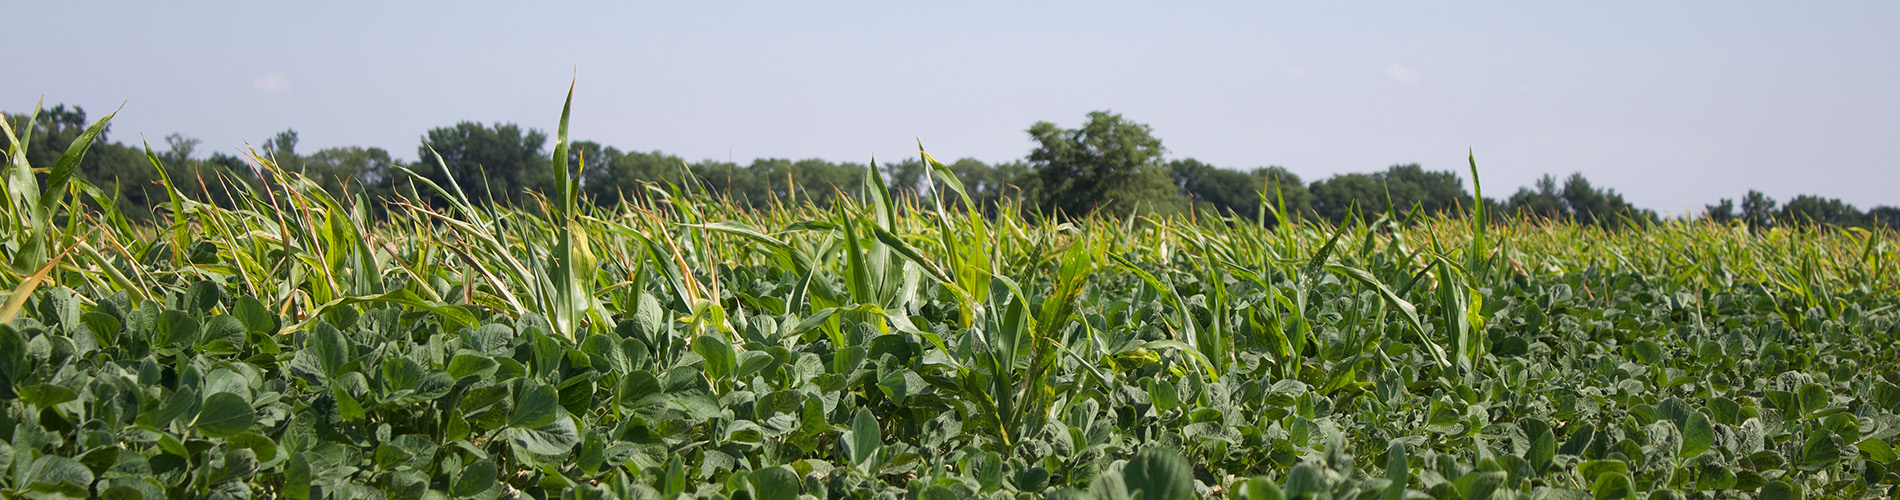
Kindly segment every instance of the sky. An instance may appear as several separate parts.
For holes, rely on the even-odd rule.
[[[621,148],[743,163],[762,157],[862,162],[914,158],[919,140],[933,156],[1000,162],[1024,158],[1033,146],[1025,130],[1040,120],[1077,128],[1091,110],[1109,110],[1152,128],[1172,159],[1191,158],[1238,170],[1278,164],[1310,180],[1408,163],[1465,174],[1467,154],[1474,151],[1487,196],[1502,198],[1542,176],[1581,173],[1639,206],[1679,215],[1756,188],[1783,202],[1799,193],[1837,197],[1862,208],[1900,204],[1900,20],[1900,2],[601,2],[3,2],[11,50],[0,78],[0,110],[26,112],[38,101],[83,106],[94,119],[124,104],[112,125],[112,140],[161,146],[171,132],[202,139],[197,154],[234,153],[288,128],[298,131],[300,153],[338,146],[380,147],[411,160],[425,131],[463,121],[508,122],[553,132],[569,82],[576,84],[570,136]]]

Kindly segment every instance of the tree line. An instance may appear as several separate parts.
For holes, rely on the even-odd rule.
[[[1035,147],[1024,159],[992,164],[966,158],[945,164],[984,211],[1009,202],[1041,215],[1058,217],[1184,214],[1233,218],[1271,226],[1280,220],[1323,219],[1338,222],[1351,217],[1465,215],[1477,204],[1456,171],[1427,170],[1417,164],[1396,165],[1379,172],[1340,174],[1308,183],[1281,166],[1242,170],[1223,168],[1191,158],[1164,159],[1168,152],[1149,127],[1108,111],[1089,112],[1082,127],[1069,129],[1044,121],[1026,130]],[[508,123],[463,122],[426,131],[416,149],[416,161],[406,163],[382,148],[335,147],[306,152],[298,148],[298,132],[289,129],[265,140],[255,153],[284,170],[299,173],[340,199],[430,198],[425,190],[418,192],[400,168],[407,168],[445,187],[453,180],[476,201],[521,206],[553,186],[549,138],[545,132]],[[589,140],[571,143],[569,164],[580,165],[582,194],[595,205],[615,205],[649,182],[699,188],[730,203],[756,209],[801,202],[825,206],[854,191],[868,171],[868,164],[761,157],[746,164],[713,160],[690,161],[661,152],[625,151]],[[185,197],[231,207],[241,184],[257,185],[269,173],[250,159],[220,152],[198,155],[200,141],[175,133],[158,146],[109,141],[109,125],[82,158],[77,176],[116,194],[120,211],[132,219],[149,219],[166,199],[159,176],[168,176]],[[1595,185],[1578,172],[1560,180],[1550,174],[1502,199],[1485,197],[1486,212],[1501,218],[1560,221],[1611,228],[1647,225],[1661,220],[1655,211],[1635,207],[1613,189]],[[1748,191],[1738,205],[1729,198],[1707,206],[1699,217],[1718,223],[1747,222],[1754,228],[1783,224],[1900,228],[1900,208],[1879,205],[1865,212],[1836,198],[1800,195],[1782,205],[1759,191]],[[51,166],[90,123],[82,107],[60,105],[40,111],[33,123],[26,156],[32,166]],[[899,196],[932,197],[928,168],[917,158],[875,164],[880,175]],[[23,134],[28,117],[9,113],[4,118]]]

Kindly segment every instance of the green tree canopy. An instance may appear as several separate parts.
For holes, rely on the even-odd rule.
[[[1040,184],[1039,206],[1044,210],[1075,218],[1100,211],[1112,215],[1125,215],[1140,212],[1168,213],[1177,210],[1183,201],[1160,159],[1165,150],[1160,140],[1154,137],[1149,126],[1125,120],[1121,115],[1105,111],[1088,113],[1088,122],[1078,129],[1063,129],[1050,122],[1038,122],[1027,131],[1037,146],[1027,158]]]
[[[1873,227],[1880,228],[1882,227],[1893,230],[1900,230],[1900,207],[1882,205],[1873,207],[1865,214],[1867,224]]]
[[[1705,205],[1705,211],[1703,215],[1707,220],[1720,224],[1728,224],[1737,218],[1733,200],[1728,198],[1722,198],[1715,204]]]
[[[308,156],[300,158],[301,171],[324,187],[333,196],[341,200],[350,198],[350,192],[361,191],[372,199],[384,197],[393,194],[397,162],[385,149],[349,146],[322,149]]]
[[[528,200],[528,192],[546,188],[552,181],[549,158],[543,151],[547,138],[546,134],[538,130],[522,128],[512,123],[498,123],[491,126],[465,121],[450,127],[435,128],[427,132],[418,148],[418,157],[425,166],[417,171],[447,188],[452,177],[470,198],[484,201],[519,204]],[[434,154],[440,154],[447,170],[434,165]]]
[[[1787,203],[1781,210],[1780,219],[1789,222],[1799,224],[1830,224],[1840,226],[1860,226],[1864,224],[1864,214],[1854,206],[1836,198],[1828,198],[1812,195],[1798,195]]]
[[[1742,205],[1742,219],[1752,227],[1768,227],[1773,225],[1776,213],[1775,208],[1777,204],[1776,200],[1757,190],[1749,190],[1743,198]]]
[[[1580,172],[1571,174],[1559,188],[1555,177],[1545,174],[1536,184],[1536,189],[1521,188],[1507,200],[1505,210],[1518,216],[1550,220],[1571,220],[1578,223],[1603,227],[1620,227],[1629,222],[1652,222],[1658,218],[1653,212],[1636,208],[1613,189],[1595,187]],[[1715,218],[1721,216],[1723,208],[1718,204],[1708,207]]]
[[[1220,168],[1190,158],[1172,161],[1168,164],[1171,176],[1197,212],[1219,215],[1235,215],[1252,220],[1261,216],[1264,201],[1266,224],[1270,227],[1278,222],[1273,213],[1278,209],[1283,196],[1289,218],[1312,217],[1312,195],[1297,175],[1277,166],[1257,168],[1249,172]]]
[[[613,204],[634,193],[642,182],[655,182],[679,186],[683,188],[690,187],[687,183],[688,164],[679,157],[657,151],[647,152],[622,152],[612,147],[601,147],[591,142],[580,142],[569,148],[571,152],[585,152],[585,169],[583,173],[582,190],[586,197],[599,204]]]
[[[1394,216],[1407,216],[1415,208],[1428,214],[1449,213],[1461,213],[1470,209],[1473,202],[1471,195],[1462,187],[1462,179],[1453,171],[1428,171],[1416,164],[1394,165],[1385,171],[1368,174],[1343,174],[1312,183],[1313,208],[1318,215],[1336,221],[1343,220],[1357,205],[1357,213],[1370,217],[1381,215],[1393,210],[1399,211]]]

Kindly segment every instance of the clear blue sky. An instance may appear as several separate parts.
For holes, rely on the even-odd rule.
[[[1092,110],[1109,109],[1151,126],[1171,153],[1235,169],[1280,164],[1310,180],[1406,162],[1463,172],[1466,149],[1475,147],[1489,195],[1501,197],[1545,173],[1580,172],[1645,207],[1678,214],[1755,187],[1783,201],[1800,192],[1838,197],[1863,208],[1900,202],[1900,2],[1299,2],[995,2],[674,2],[652,5],[509,2],[8,2],[4,9],[10,50],[0,77],[0,108],[23,113],[36,99],[84,106],[95,118],[126,101],[113,129],[115,141],[161,140],[173,131],[205,140],[199,154],[257,143],[288,127],[301,133],[300,152],[341,145],[376,146],[410,159],[424,131],[464,120],[513,122],[552,131],[568,81],[578,72],[572,134],[628,150],[658,150],[696,159],[810,158],[859,162],[912,156],[918,138],[938,157],[1005,161],[1023,157],[1031,147],[1024,130],[1041,119],[1073,128]]]

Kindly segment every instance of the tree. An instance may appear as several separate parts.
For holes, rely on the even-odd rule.
[[[1263,204],[1269,209],[1264,222],[1269,228],[1278,223],[1272,211],[1277,210],[1283,197],[1290,218],[1295,219],[1312,215],[1312,196],[1298,176],[1281,167],[1262,167],[1246,172],[1215,167],[1191,158],[1169,162],[1169,168],[1173,179],[1196,210],[1221,215],[1230,214],[1253,220],[1261,216]]]
[[[1603,227],[1621,227],[1630,221],[1653,222],[1658,218],[1653,212],[1636,208],[1613,190],[1594,186],[1580,172],[1570,175],[1559,189],[1554,176],[1543,175],[1536,184],[1536,189],[1522,188],[1507,201],[1504,210],[1520,215],[1552,220],[1568,220],[1581,224]]]
[[[1284,206],[1288,220],[1295,221],[1318,216],[1313,207],[1314,197],[1299,176],[1280,166],[1269,166],[1255,169],[1250,173],[1256,184],[1262,187],[1259,193],[1260,200],[1270,208],[1265,223],[1268,227],[1276,227],[1278,217],[1274,214]]]
[[[75,173],[76,177],[114,195],[117,200],[117,209],[130,219],[147,220],[153,216],[152,207],[166,198],[159,181],[158,171],[145,155],[142,147],[129,146],[107,140],[111,130],[109,124],[94,140],[81,158]],[[74,140],[91,124],[83,107],[60,104],[48,109],[42,109],[34,118],[26,153],[29,164],[36,167],[49,168],[55,164]],[[8,114],[3,118],[10,121],[16,132],[23,132],[27,124],[27,116]],[[186,190],[192,186],[180,186]]]
[[[1427,213],[1433,214],[1448,213],[1461,213],[1472,209],[1472,197],[1462,186],[1462,179],[1454,171],[1425,171],[1419,164],[1394,165],[1381,175],[1393,191],[1395,206],[1400,210],[1408,210],[1415,206]]]
[[[546,188],[552,181],[549,157],[542,151],[548,137],[544,132],[532,129],[525,130],[513,123],[500,123],[490,126],[465,121],[449,127],[431,129],[424,137],[418,149],[418,157],[426,167],[418,170],[446,189],[452,177],[471,199],[520,205],[528,199],[528,193]],[[446,168],[433,168],[435,154],[440,154]]]
[[[1212,166],[1192,158],[1170,161],[1168,166],[1173,182],[1181,191],[1195,211],[1215,216],[1235,215],[1254,217],[1259,199],[1259,188],[1247,173]]]
[[[1314,182],[1310,189],[1314,200],[1313,207],[1318,215],[1337,221],[1343,220],[1356,204],[1358,213],[1370,217],[1381,215],[1391,210],[1400,211],[1393,216],[1404,217],[1415,207],[1426,213],[1459,213],[1469,210],[1473,202],[1471,196],[1462,189],[1462,181],[1454,171],[1426,171],[1416,164],[1393,165],[1385,171],[1371,174],[1341,174],[1328,179]]]
[[[1888,206],[1883,205],[1873,207],[1865,214],[1867,223],[1872,227],[1879,228],[1884,228],[1892,230],[1900,230],[1900,207]]]
[[[70,144],[90,125],[84,107],[58,104],[52,108],[40,110],[34,119],[32,135],[28,143],[27,158],[30,165],[50,167],[54,165]],[[11,121],[16,133],[25,133],[26,116],[8,114],[7,119]],[[95,137],[94,144],[109,144],[110,123],[107,128]]]
[[[1141,212],[1167,213],[1176,210],[1183,200],[1159,160],[1165,151],[1160,140],[1153,137],[1149,126],[1128,121],[1108,110],[1088,113],[1088,122],[1079,129],[1063,129],[1050,122],[1038,122],[1027,131],[1038,146],[1029,155],[1029,162],[1041,186],[1039,205],[1044,210],[1076,218],[1100,211],[1113,215],[1125,215]]]
[[[687,188],[686,164],[681,158],[656,151],[650,152],[622,152],[610,147],[602,150],[598,159],[590,157],[583,175],[582,192],[596,203],[605,205],[617,203],[626,196],[635,195],[643,182],[655,182]]]
[[[1736,219],[1735,207],[1732,199],[1722,198],[1717,204],[1705,206],[1705,218],[1712,222],[1725,225],[1730,223]]]
[[[808,200],[821,206],[829,206],[841,197],[858,193],[868,169],[867,165],[850,162],[832,163],[821,159],[811,158],[789,164],[792,184],[787,185],[783,174],[764,178],[769,189],[782,200],[789,200],[793,189],[797,190],[799,200]]]
[[[1336,222],[1345,220],[1349,214],[1371,215],[1383,213],[1391,200],[1387,188],[1379,177],[1374,174],[1356,173],[1345,173],[1315,182],[1309,188],[1313,195],[1315,212],[1320,216]]]
[[[988,183],[975,189],[971,194],[976,202],[984,205],[987,214],[995,215],[997,206],[1007,201],[1021,206],[1031,204],[1042,198],[1043,188],[1041,180],[1028,162],[1016,160],[991,166]],[[959,165],[967,165],[963,159],[952,165],[953,169],[960,169]],[[981,162],[967,161],[980,166]],[[960,176],[966,170],[957,170]]]
[[[757,209],[767,208],[776,203],[810,203],[827,207],[842,194],[855,192],[867,168],[862,164],[848,163],[836,164],[819,159],[792,160],[776,158],[761,158],[742,168],[730,163],[720,162],[703,162],[694,168],[699,180],[715,194],[739,205]]]
[[[923,181],[928,174],[928,170],[922,161],[916,158],[907,158],[900,161],[892,162],[885,162],[879,165],[881,174],[892,194],[897,197],[920,197],[924,192]]]
[[[395,167],[398,163],[387,151],[380,148],[350,147],[326,148],[301,159],[302,173],[316,182],[335,198],[346,201],[356,192],[361,192],[373,200],[394,195]]]
[[[1765,228],[1773,225],[1774,221],[1776,201],[1765,194],[1755,190],[1750,190],[1744,197],[1742,203],[1742,219],[1753,228]]]
[[[1621,227],[1626,220],[1651,220],[1655,218],[1653,214],[1636,208],[1612,189],[1595,187],[1578,171],[1566,180],[1563,195],[1569,215],[1576,222],[1603,227]]]
[[[201,140],[184,136],[178,133],[173,133],[166,136],[165,140],[169,148],[165,155],[167,161],[173,163],[184,163],[192,160],[197,146],[201,144]]]
[[[1827,224],[1850,227],[1863,225],[1863,214],[1855,207],[1836,198],[1827,198],[1811,195],[1798,195],[1787,203],[1781,210],[1780,220],[1800,224]]]
[[[298,142],[298,133],[293,129],[288,129],[266,140],[263,147],[263,155],[281,168],[293,171],[300,171],[300,159],[296,152],[296,146]]]
[[[1034,187],[1040,183],[1027,163],[1020,160],[990,165],[972,158],[963,158],[946,165],[964,187],[977,209],[988,215],[994,215],[998,206],[1006,200],[1022,201],[1039,199],[1038,190]],[[960,203],[945,189],[941,194],[946,197],[946,203]]]
[[[752,170],[731,162],[710,160],[702,160],[691,165],[690,169],[699,185],[711,195],[731,200],[743,206],[750,206],[751,200],[766,201],[766,189],[755,177]]]
[[[1520,217],[1529,217],[1547,220],[1559,220],[1568,216],[1561,193],[1558,189],[1556,178],[1546,173],[1535,183],[1535,190],[1528,187],[1522,187],[1506,201],[1506,211],[1513,213]]]

